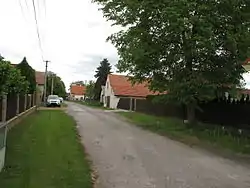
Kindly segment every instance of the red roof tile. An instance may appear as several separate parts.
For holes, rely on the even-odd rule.
[[[129,81],[128,77],[127,77],[123,75],[118,75],[110,74],[108,77],[112,88],[115,95],[120,96],[126,96],[141,97],[145,97],[149,95],[155,95],[160,94],[155,92],[150,91],[148,87],[146,82],[139,84],[132,85],[131,81]]]
[[[36,83],[39,85],[44,85],[44,79],[45,73],[43,72],[38,72],[37,70],[35,74],[36,78]]]
[[[247,58],[243,63],[243,65],[246,65],[250,63],[250,58]]]
[[[86,92],[86,87],[81,85],[71,85],[70,88],[70,93],[74,95],[84,95]]]

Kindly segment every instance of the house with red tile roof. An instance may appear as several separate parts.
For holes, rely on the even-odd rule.
[[[45,81],[44,83],[45,79],[45,72],[36,71],[35,74],[37,86],[41,92],[42,94],[44,91],[44,85]]]
[[[102,87],[102,90],[100,98],[100,102],[102,102],[103,103],[105,107],[112,108],[116,109],[120,98],[143,99],[147,99],[145,98],[149,95],[155,95],[159,94],[151,91],[150,91],[146,82],[142,83],[138,83],[133,85],[127,76],[121,75],[109,74],[106,81],[106,85]]]
[[[86,87],[82,85],[76,84],[71,84],[70,89],[70,94],[69,96],[70,100],[84,100],[86,92]]]

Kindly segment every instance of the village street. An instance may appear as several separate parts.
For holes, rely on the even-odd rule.
[[[249,187],[250,183],[250,168],[237,163],[202,150],[191,148],[183,144],[143,130],[131,125],[112,112],[91,108],[78,104],[72,103],[68,103],[68,113],[73,116],[77,123],[77,128],[81,137],[87,153],[88,153],[99,176],[97,184],[97,188],[166,188],[242,188]]]

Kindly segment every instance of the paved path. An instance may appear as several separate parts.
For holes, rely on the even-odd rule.
[[[242,166],[234,162],[198,149],[191,148],[181,143],[170,140],[158,135],[140,129],[121,120],[116,114],[97,109],[93,109],[77,104],[69,103],[68,108],[68,113],[74,117],[77,122],[79,132],[82,137],[82,141],[98,172],[99,180],[97,184],[97,188],[245,188],[250,187],[250,171],[249,166]]]

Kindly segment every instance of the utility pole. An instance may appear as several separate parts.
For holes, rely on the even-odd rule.
[[[43,101],[44,99],[44,105],[46,105],[46,98],[47,92],[46,94],[47,86],[47,74],[48,62],[51,62],[47,60],[43,62],[47,63],[45,64],[45,68],[44,83],[44,93],[43,91],[44,95],[43,97],[44,97]]]
[[[54,74],[52,72],[51,77],[52,80],[51,81],[51,95],[53,95],[54,83]]]

